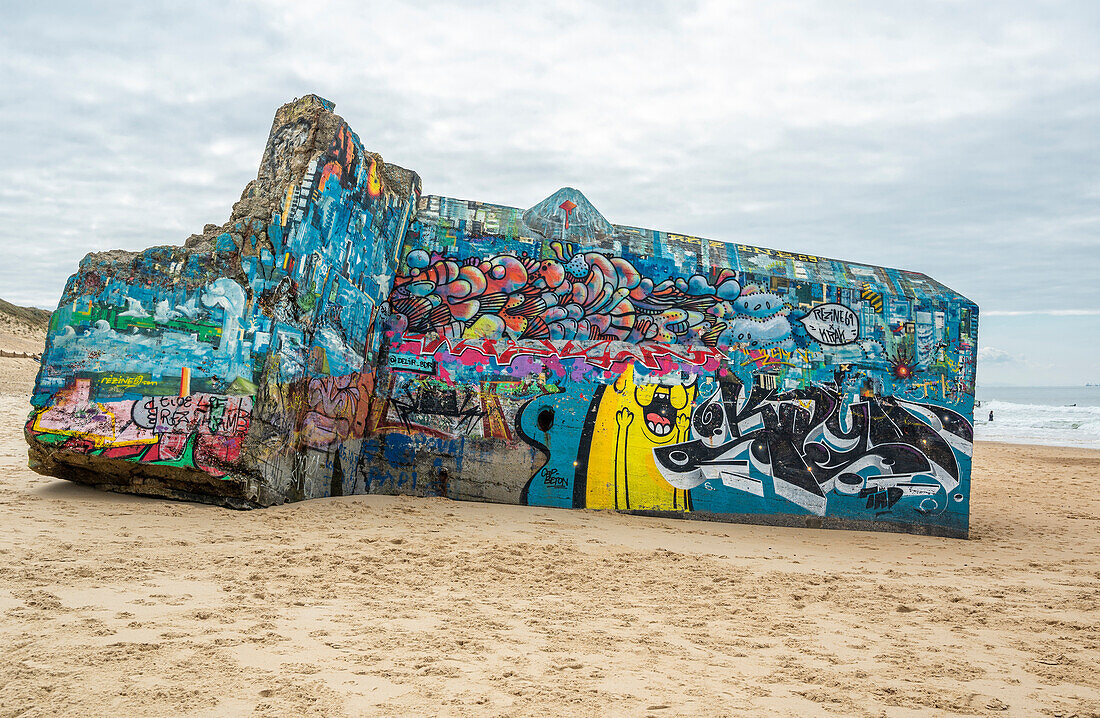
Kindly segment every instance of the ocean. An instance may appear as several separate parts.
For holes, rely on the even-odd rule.
[[[1100,448],[1100,386],[1054,387],[979,387],[975,397],[982,403],[974,412],[974,432],[976,440],[1040,444],[1058,446]],[[991,410],[994,414],[994,420],[991,424],[987,418]]]

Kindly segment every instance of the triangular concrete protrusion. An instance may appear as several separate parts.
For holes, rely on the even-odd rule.
[[[584,242],[615,234],[614,228],[579,190],[568,187],[563,187],[523,213],[523,221],[532,230],[547,239],[574,242]]]

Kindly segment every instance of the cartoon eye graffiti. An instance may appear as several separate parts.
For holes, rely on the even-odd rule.
[[[678,466],[686,466],[689,462],[689,455],[685,452],[681,450],[675,450],[668,453],[668,459],[674,464]]]
[[[553,408],[548,407],[541,410],[537,416],[536,422],[540,431],[547,432],[553,427],[555,416]]]

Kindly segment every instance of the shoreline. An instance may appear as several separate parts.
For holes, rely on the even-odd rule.
[[[993,444],[1020,447],[1039,447],[1057,449],[1070,449],[1096,452],[1100,453],[1100,447],[1088,446],[1073,444],[1053,444],[1028,441],[1020,438],[1010,440],[992,439],[976,439],[974,444]]]

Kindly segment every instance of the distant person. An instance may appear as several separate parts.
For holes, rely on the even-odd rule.
[[[988,421],[991,423],[994,421],[994,414],[992,410],[989,413]]]

